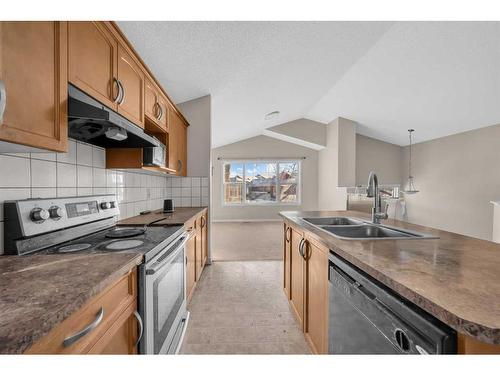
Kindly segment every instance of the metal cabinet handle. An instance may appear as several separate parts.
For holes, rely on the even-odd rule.
[[[161,120],[163,116],[163,109],[159,103],[156,103],[158,107],[158,111],[159,113],[157,117],[157,120],[160,121],[161,121]]]
[[[94,330],[97,326],[101,323],[104,316],[104,309],[101,307],[94,321],[80,331],[75,334],[64,339],[63,344],[64,347],[67,347],[71,345]]]
[[[139,311],[134,311],[134,315],[136,318],[138,322],[139,326],[139,335],[134,345],[135,346],[137,346],[142,338],[144,329],[143,322],[142,318],[138,312]]]
[[[3,117],[6,106],[7,99],[6,95],[6,91],[4,82],[1,79],[0,81],[0,123],[3,119]]]
[[[308,241],[305,239],[303,239],[302,247],[301,250],[301,254],[304,260],[307,260],[307,255],[304,249],[304,248],[307,244]]]
[[[289,243],[291,239],[291,227],[287,227],[285,235],[286,242],[288,242]]]
[[[304,239],[302,238],[299,244],[298,250],[299,254],[303,257],[304,256],[302,251],[303,249]]]
[[[181,160],[178,160],[178,167],[177,171],[180,172],[181,172],[183,163],[182,162]]]
[[[119,100],[121,95],[121,87],[118,80],[119,79],[113,78],[113,85],[115,85],[117,87],[118,91],[116,97],[112,99],[114,103],[118,103]]]
[[[121,94],[119,96],[118,105],[120,105],[124,102],[125,98],[125,90],[120,80],[117,80],[118,85],[119,87],[119,91]]]
[[[159,106],[158,102],[155,102],[153,108],[153,112],[154,114],[156,119],[159,120]]]

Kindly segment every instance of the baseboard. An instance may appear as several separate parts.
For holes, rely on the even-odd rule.
[[[216,220],[212,219],[211,222],[214,223],[220,223],[239,222],[280,222],[283,220],[278,218],[279,219],[228,219]]]

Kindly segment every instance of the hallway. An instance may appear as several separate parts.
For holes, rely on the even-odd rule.
[[[191,314],[181,354],[310,354],[305,338],[294,318],[282,289],[282,261],[245,261],[243,262],[216,262],[206,267],[196,288],[191,303],[187,306]]]

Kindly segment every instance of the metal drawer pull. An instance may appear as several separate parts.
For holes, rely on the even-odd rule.
[[[94,330],[97,326],[101,323],[104,316],[104,309],[101,307],[97,315],[95,320],[86,327],[77,333],[64,339],[63,344],[64,347],[67,347],[71,345]]]
[[[118,80],[115,78],[113,78],[113,84],[116,85],[116,86],[118,90],[116,97],[113,100],[114,103],[118,103],[119,99],[121,95],[121,87]]]
[[[136,318],[138,322],[139,326],[139,335],[134,345],[135,346],[137,346],[142,338],[144,329],[143,322],[142,318],[138,312],[139,311],[134,311],[134,315]]]
[[[3,119],[3,117],[6,106],[6,101],[7,101],[5,85],[3,81],[1,79],[0,81],[0,123]]]
[[[120,94],[120,99],[118,100],[118,104],[120,105],[124,102],[125,98],[125,90],[120,80],[117,81],[120,89],[121,95]]]
[[[302,238],[299,244],[298,251],[301,256],[304,257],[303,253],[303,249],[304,239]]]

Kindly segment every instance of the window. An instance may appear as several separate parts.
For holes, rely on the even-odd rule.
[[[289,160],[287,161],[229,161],[223,163],[223,199],[225,205],[256,205],[260,204],[273,205],[300,204],[300,161],[296,160]]]

